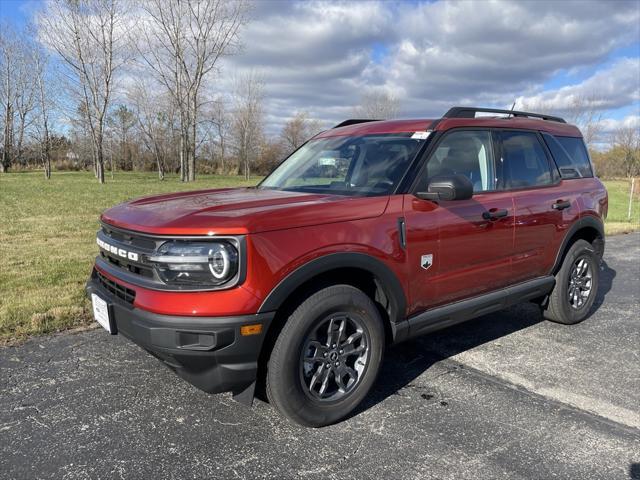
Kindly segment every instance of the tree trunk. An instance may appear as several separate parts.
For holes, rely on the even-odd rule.
[[[6,113],[5,119],[4,134],[4,147],[2,157],[0,164],[0,172],[8,172],[13,162],[13,118],[12,105],[7,103],[5,111]]]
[[[159,180],[163,181],[165,173],[164,172],[164,167],[162,159],[157,145],[155,145],[154,148],[154,153],[155,155]]]
[[[180,178],[182,182],[186,181],[186,165],[184,151],[184,129],[181,128],[180,135],[179,145],[180,173]]]
[[[51,170],[50,147],[50,143],[47,125],[45,122],[44,131],[44,135],[43,156],[43,160],[45,172],[45,178],[50,180],[51,176]]]

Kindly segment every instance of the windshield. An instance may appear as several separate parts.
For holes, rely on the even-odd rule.
[[[295,152],[272,172],[258,187],[264,188],[319,193],[332,193],[342,195],[386,195],[392,193],[402,178],[424,139],[412,138],[412,133],[399,133],[397,134],[329,137],[309,141]]]

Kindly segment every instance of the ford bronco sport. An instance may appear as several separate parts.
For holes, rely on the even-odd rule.
[[[231,391],[236,399],[251,404],[258,384],[276,408],[293,421],[309,426],[324,426],[344,418],[364,399],[375,380],[386,346],[526,301],[538,303],[546,319],[571,325],[587,317],[597,292],[608,198],[602,183],[596,178],[580,131],[560,118],[526,112],[456,107],[437,120],[347,121],[314,137],[292,154],[256,187],[209,190],[153,196],[123,203],[103,213],[97,239],[99,253],[87,287],[97,321],[112,334],[119,333],[141,346],[198,388],[211,393]]]

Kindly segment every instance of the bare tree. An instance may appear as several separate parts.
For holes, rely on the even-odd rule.
[[[71,82],[73,94],[86,106],[86,118],[91,136],[95,171],[99,182],[104,184],[104,137],[106,116],[111,103],[114,87],[114,76],[125,60],[124,45],[118,40],[124,33],[122,0],[49,0],[39,15],[37,20],[41,37],[45,45],[53,50],[61,57],[66,68],[66,76]]]
[[[310,138],[321,131],[321,123],[317,120],[310,119],[306,112],[299,112],[285,124],[281,133],[281,137],[284,144],[285,149],[291,152],[298,148]]]
[[[581,130],[585,142],[591,150],[599,140],[602,134],[602,101],[596,94],[584,96],[576,96],[571,100],[566,117],[569,122],[579,126]]]
[[[128,92],[128,96],[133,106],[142,140],[146,148],[152,153],[155,160],[159,179],[164,180],[165,175],[167,150],[172,141],[172,113],[171,101],[167,94],[157,94],[149,82],[142,80]]]
[[[398,98],[383,90],[375,90],[363,95],[359,105],[354,110],[354,116],[369,119],[392,119],[398,116],[400,108],[400,103]]]
[[[202,105],[201,88],[206,77],[214,71],[221,57],[234,53],[239,46],[238,30],[246,21],[248,3],[244,0],[148,0],[142,4],[149,21],[143,23],[142,34],[135,43],[141,59],[172,96],[180,115],[180,142],[181,176],[183,181],[195,180],[195,166],[199,109]]]
[[[39,140],[41,161],[44,167],[45,178],[51,179],[51,149],[50,126],[49,124],[52,105],[49,93],[50,89],[47,74],[47,70],[48,58],[43,50],[39,48],[34,51],[34,72],[37,91],[38,117],[38,134]]]
[[[109,120],[110,123],[116,132],[118,140],[120,153],[120,165],[124,170],[133,169],[133,163],[129,143],[129,131],[133,128],[137,121],[136,117],[132,111],[125,105],[121,103],[113,112]]]
[[[217,149],[218,157],[220,161],[220,173],[224,175],[226,172],[226,159],[229,136],[231,129],[231,119],[225,103],[224,99],[220,98],[212,102],[211,121],[213,128],[211,133],[214,139],[213,143]]]
[[[251,160],[256,157],[263,137],[263,114],[264,84],[260,77],[252,72],[236,79],[234,95],[233,130],[236,153],[239,160],[239,173],[244,172],[245,179],[249,179],[251,171],[250,166]]]
[[[31,125],[35,119],[33,114],[36,107],[37,91],[37,85],[33,73],[36,67],[34,64],[35,48],[33,44],[28,39],[24,39],[21,43],[20,50],[14,53],[18,60],[15,66],[14,74],[16,79],[15,104],[15,110],[17,125],[15,139],[15,151],[16,159],[23,164],[24,160],[23,158],[25,143],[25,137],[27,130]]]
[[[619,150],[622,156],[622,162],[626,176],[631,177],[640,174],[640,128],[636,125],[624,125],[613,131],[612,145]]]
[[[20,48],[14,31],[7,25],[1,25],[0,32],[0,73],[1,77],[0,88],[0,98],[2,102],[2,118],[3,122],[2,137],[2,157],[0,163],[0,172],[7,172],[11,167],[14,160],[14,141],[15,103],[17,91],[15,72],[17,67],[18,59],[14,53]]]

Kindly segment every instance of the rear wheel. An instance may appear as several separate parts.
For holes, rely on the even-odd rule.
[[[282,413],[294,422],[307,426],[319,427],[333,423],[347,416],[364,398],[374,383],[382,357],[384,345],[384,331],[381,318],[376,307],[369,297],[361,291],[348,285],[337,285],[320,290],[302,303],[291,315],[275,343],[268,365],[267,378],[267,394],[270,402]]]
[[[584,240],[578,240],[570,248],[565,257],[561,267],[556,276],[556,284],[550,296],[548,304],[544,314],[545,319],[564,324],[575,324],[585,319],[591,309],[597,293],[599,277],[599,258],[590,243]]]

